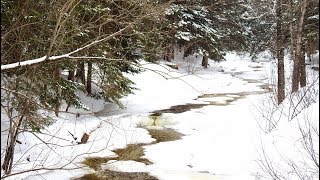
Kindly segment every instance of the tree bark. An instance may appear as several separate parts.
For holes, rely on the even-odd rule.
[[[303,41],[302,48],[301,47],[300,63],[299,67],[300,77],[300,85],[301,87],[305,87],[306,85],[306,76],[305,63],[305,59],[306,45],[306,41]]]
[[[92,91],[91,83],[92,79],[92,62],[88,62],[88,67],[87,76],[87,80],[86,89],[88,94],[91,95]]]
[[[208,55],[205,53],[204,53],[202,61],[202,66],[205,68],[207,68],[208,64]]]
[[[282,25],[282,0],[277,0],[276,14],[277,20],[276,26],[276,30],[277,42],[276,40],[277,49],[278,69],[278,83],[277,90],[278,90],[277,97],[277,101],[279,105],[284,99],[285,97],[285,85],[284,66],[284,48],[283,44]]]
[[[84,62],[80,62],[78,63],[78,67],[77,71],[76,76],[79,82],[79,79],[81,83],[85,85],[86,81],[85,83],[85,73],[84,66]]]
[[[169,57],[170,61],[174,60],[174,55],[175,45],[172,43],[170,47],[170,51],[169,49],[170,52]]]
[[[76,73],[72,70],[70,70],[68,74],[68,80],[74,81],[74,73]]]
[[[57,95],[56,96],[55,113],[56,116],[58,117],[61,105],[61,90],[62,92],[61,88],[57,88],[56,91]],[[54,70],[54,81],[58,81],[58,80],[60,77],[60,70],[57,66]]]
[[[174,47],[175,46],[171,45],[170,46],[165,48],[163,58],[165,61],[171,62],[174,58]]]
[[[175,47],[173,47],[173,49],[171,51],[171,56],[170,56],[173,61],[175,57],[174,55],[175,51]]]
[[[301,14],[298,28],[296,42],[296,47],[294,60],[294,64],[292,78],[292,93],[297,92],[298,88],[299,90],[300,76],[300,68],[302,60],[301,57],[301,49],[302,43],[303,29],[305,17],[306,9],[308,1],[309,0],[303,0],[301,6]]]
[[[5,155],[4,160],[2,166],[3,171],[4,169],[4,174],[10,174],[12,169],[12,164],[13,162],[15,145],[19,131],[18,131],[21,125],[22,121],[24,117],[25,116],[21,116],[18,121],[16,125],[14,124],[11,125],[9,131],[7,143],[7,146]],[[12,119],[9,121],[13,121]]]
[[[291,42],[290,53],[291,59],[294,60],[295,44],[294,38],[295,40],[294,31],[294,24],[293,13],[292,0],[288,0],[289,8],[289,14],[290,30],[290,44]]]

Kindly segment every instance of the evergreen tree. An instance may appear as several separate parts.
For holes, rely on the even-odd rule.
[[[270,50],[274,53],[275,45],[276,20],[274,11],[274,2],[269,0],[250,0],[245,6],[245,11],[241,17],[246,28],[246,36],[249,48],[249,51],[253,61],[257,58],[257,54],[266,50]]]
[[[195,53],[208,54],[209,58],[217,61],[222,60],[226,51],[233,50],[243,50],[247,48],[244,25],[242,21],[239,17],[244,12],[243,3],[242,1],[215,1],[193,0],[191,1],[179,1],[173,4],[166,12],[166,17],[170,34],[169,33],[168,42],[176,44],[184,49],[184,57]]]
[[[135,53],[143,44],[139,43],[142,38],[140,30],[144,25],[140,23],[145,19],[151,19],[156,18],[160,15],[164,5],[142,0],[116,1],[112,0],[100,1],[63,0],[51,1],[40,0],[36,2],[24,0],[19,1],[3,0],[1,11],[2,20],[1,25],[1,86],[2,94],[1,98],[2,112],[6,112],[11,122],[8,135],[8,143],[2,168],[6,174],[11,174],[14,146],[17,137],[20,132],[27,130],[38,132],[45,126],[52,122],[48,117],[44,117],[39,110],[44,110],[58,114],[62,109],[63,104],[67,104],[67,109],[72,106],[78,108],[88,109],[78,96],[77,92],[81,91],[89,93],[91,96],[120,104],[119,99],[134,91],[133,82],[124,76],[124,73],[135,73],[139,72],[135,61],[143,55]],[[91,89],[91,80],[96,80],[97,88]],[[15,65],[6,69],[5,65]],[[148,43],[154,40],[149,38]]]

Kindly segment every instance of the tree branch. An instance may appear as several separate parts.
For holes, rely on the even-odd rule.
[[[50,57],[44,56],[40,58],[29,60],[9,64],[1,65],[1,71],[3,70],[7,70],[30,65],[37,64],[48,61],[52,61],[64,58],[76,58],[71,56],[71,55],[76,53],[93,46],[99,43],[110,39],[120,34],[131,27],[133,23],[131,23],[124,28],[106,37],[99,40],[94,41],[89,44],[88,44],[69,53],[57,56],[52,56]]]

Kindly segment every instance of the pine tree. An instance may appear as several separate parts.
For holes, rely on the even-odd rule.
[[[143,48],[140,44],[142,24],[143,19],[153,19],[158,17],[162,10],[164,5],[145,1],[138,2],[134,0],[120,1],[107,0],[103,1],[95,0],[91,1],[65,0],[50,1],[40,0],[36,2],[3,0],[1,11],[2,18],[1,27],[1,85],[2,91],[5,95],[1,97],[2,111],[6,112],[11,124],[8,131],[8,144],[2,168],[6,174],[10,174],[12,167],[14,144],[19,133],[25,130],[39,132],[44,127],[52,123],[51,119],[40,114],[39,109],[58,114],[63,110],[62,105],[67,105],[67,110],[72,107],[89,110],[76,94],[80,91],[86,92],[91,96],[121,105],[119,99],[134,91],[133,83],[123,73],[135,73],[140,72],[135,61],[144,54],[136,54],[138,48]],[[98,87],[93,89],[89,86],[94,78]],[[19,64],[7,69],[3,69],[3,65],[11,65],[15,63]],[[18,66],[24,62],[32,62],[31,64]],[[43,61],[37,61],[41,56]],[[152,43],[153,39],[146,40]],[[52,61],[52,57],[58,58]]]
[[[273,11],[274,6],[274,2],[269,0],[252,0],[243,6],[245,7],[244,13],[241,16],[242,21],[246,29],[245,33],[249,48],[249,50],[252,60],[255,61],[259,53],[268,50],[270,50],[275,53],[274,49],[275,49],[274,43],[276,40],[275,34],[276,30],[276,17]]]
[[[166,10],[166,17],[170,34],[168,41],[172,44],[173,42],[184,49],[184,57],[197,53],[204,54],[208,53],[208,57],[216,61],[223,60],[226,51],[233,50],[243,50],[247,48],[244,25],[240,18],[239,18],[244,9],[242,6],[243,1],[232,1],[231,3],[228,1],[213,1],[195,0],[191,1],[179,1]]]

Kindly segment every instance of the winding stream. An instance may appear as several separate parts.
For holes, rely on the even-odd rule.
[[[231,103],[244,98],[249,95],[253,95],[262,94],[266,93],[271,92],[271,88],[269,84],[262,82],[263,78],[262,80],[256,79],[246,79],[239,76],[237,76],[246,73],[244,72],[234,72],[230,73],[226,72],[225,74],[229,74],[234,77],[242,80],[248,83],[253,83],[261,89],[260,91],[247,91],[243,92],[225,93],[220,93],[204,94],[199,96],[195,99],[193,99],[199,102],[200,103],[190,103],[179,105],[175,105],[170,107],[170,108],[158,110],[151,112],[151,115],[155,116],[159,116],[163,113],[181,113],[194,109],[199,109],[205,106],[226,106],[231,104]]]
[[[260,90],[252,91],[237,92],[227,93],[219,93],[205,94],[201,95],[194,99],[197,103],[190,103],[172,106],[169,108],[157,110],[150,112],[149,118],[151,123],[147,126],[141,126],[141,128],[145,128],[149,133],[157,141],[147,144],[136,144],[142,151],[139,152],[140,156],[132,159],[128,158],[124,160],[140,161],[148,166],[148,159],[144,159],[147,163],[141,161],[141,156],[144,156],[143,151],[143,147],[148,145],[155,144],[166,141],[174,141],[179,139],[184,135],[174,130],[163,127],[155,122],[161,117],[163,113],[171,113],[176,114],[181,113],[195,109],[199,109],[208,106],[227,106],[236,101],[245,98],[250,95],[254,95],[267,93],[271,91],[271,87],[266,83],[261,81],[265,79],[247,79],[240,76],[246,72],[223,72],[248,83],[254,84],[261,89]],[[78,179],[85,180],[90,178],[90,176],[94,176],[94,178],[103,179],[103,177],[121,177],[120,180],[139,179],[158,179],[145,172],[118,172],[106,169],[102,170],[109,175],[101,175],[102,171],[97,171],[93,174],[88,174]],[[209,178],[213,178],[217,176],[208,172],[193,172],[196,177],[202,178],[206,177]],[[107,163],[110,159],[101,157],[102,163]],[[113,152],[126,151],[126,147],[125,149],[116,150]],[[121,154],[117,153],[119,156],[121,161]],[[254,71],[259,71],[258,69],[254,69]],[[128,145],[127,147],[133,146],[132,145]],[[94,175],[101,174],[98,176]],[[156,127],[158,128],[151,128]]]

